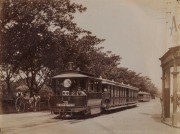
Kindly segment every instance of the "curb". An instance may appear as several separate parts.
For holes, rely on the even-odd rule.
[[[164,121],[161,121],[162,123],[171,127],[177,128],[180,129],[180,126],[174,126],[171,124]]]

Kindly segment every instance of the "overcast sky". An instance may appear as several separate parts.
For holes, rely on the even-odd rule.
[[[141,73],[145,76],[149,76],[154,84],[159,88],[161,88],[161,75],[162,73],[159,59],[168,49],[166,45],[165,35],[166,29],[165,31],[164,7],[165,3],[164,0],[73,0],[78,3],[82,4],[87,7],[87,11],[81,14],[77,14],[75,18],[75,22],[77,22],[78,26],[90,31],[96,36],[107,40],[101,44],[105,47],[105,50],[109,50],[118,55],[122,56],[121,65],[122,67],[126,67],[138,73]]]

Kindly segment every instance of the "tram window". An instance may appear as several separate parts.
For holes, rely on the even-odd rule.
[[[103,84],[102,87],[103,93],[104,91],[104,89],[108,89],[107,86],[108,85]]]
[[[122,92],[122,97],[124,97],[124,88],[123,87],[121,88]]]
[[[117,87],[117,97],[119,97],[119,87]]]
[[[101,92],[101,90],[99,82],[95,81],[90,81],[88,85],[88,91],[91,92]]]
[[[111,85],[108,85],[108,88],[110,92],[111,90]]]
[[[134,91],[132,89],[132,97],[134,97]]]
[[[117,94],[116,94],[118,98],[119,94],[119,87],[116,87]]]
[[[134,97],[134,90],[132,90],[132,97]]]
[[[129,92],[128,96],[131,97],[131,90],[129,89],[128,88]]]
[[[80,87],[83,89],[81,90],[86,90],[86,80],[82,79],[80,81]]]
[[[124,97],[124,88],[122,88],[122,97]]]
[[[115,91],[114,95],[116,98],[117,94],[117,89],[115,85],[114,87],[114,91]]]
[[[119,95],[121,98],[121,87],[119,87]]]
[[[122,97],[122,87],[120,87],[120,97]]]
[[[114,86],[113,85],[114,95],[116,98],[116,87]]]
[[[108,85],[108,92],[111,92],[111,87],[112,86]]]
[[[124,92],[125,98],[127,94],[125,93],[127,92],[126,88],[124,88]]]
[[[131,90],[131,97],[133,97],[133,90]]]
[[[116,86],[115,90],[116,88],[116,98],[118,95],[118,87]]]
[[[97,92],[97,83],[95,82],[93,82],[93,91],[96,92]]]
[[[94,81],[90,81],[89,84],[89,86],[88,91],[91,92],[96,92],[95,89],[96,91],[95,86],[95,85]]]
[[[106,85],[104,83],[102,86],[103,92],[106,87]]]
[[[123,97],[125,97],[125,88],[123,88]]]
[[[123,97],[123,87],[121,87],[121,97]]]
[[[130,89],[126,88],[127,92],[126,93],[127,97],[129,97],[129,90]]]
[[[116,87],[112,86],[113,94],[115,97],[115,88]]]
[[[93,83],[94,82],[90,81],[88,83],[88,92],[93,92]]]
[[[119,97],[119,87],[117,87],[117,97]]]
[[[111,91],[110,89],[111,93],[112,98],[114,95],[113,86],[110,86]]]
[[[100,87],[99,82],[95,81],[97,82],[94,82],[95,88],[95,92],[101,92],[101,91]]]
[[[125,94],[127,98],[129,96],[129,92],[127,88],[125,88],[126,94]]]
[[[122,88],[122,97],[124,97],[124,88]]]

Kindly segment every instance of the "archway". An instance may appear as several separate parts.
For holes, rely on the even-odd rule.
[[[175,46],[177,47],[172,47],[160,58],[161,62],[162,72],[162,107],[162,116],[164,120],[171,117],[170,108],[170,79],[171,73],[173,76],[172,82],[173,86],[173,102],[172,119],[172,125],[176,125],[179,120],[178,121],[177,114],[177,92],[179,92],[180,91],[179,86],[179,81],[177,77],[178,77],[178,72],[179,74],[177,67],[180,66],[180,46]],[[172,66],[173,70],[172,73],[170,70]]]

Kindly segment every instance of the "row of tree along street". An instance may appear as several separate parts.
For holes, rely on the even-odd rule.
[[[156,95],[157,89],[148,77],[136,72],[120,66],[121,59],[120,55],[116,55],[109,51],[104,52],[102,47],[97,46],[105,40],[97,37],[90,32],[79,27],[76,24],[73,20],[74,18],[74,14],[78,12],[83,13],[87,8],[80,4],[75,3],[69,0],[6,0],[2,0],[0,4],[0,49],[1,91],[7,92],[10,97],[16,88],[25,84],[30,92],[31,96],[34,92],[38,93],[45,85],[50,87],[50,78],[66,68],[68,62],[74,62],[74,68],[78,67],[82,70],[94,74],[99,77],[100,76],[112,80],[125,83],[137,87],[142,91],[146,91]]]

